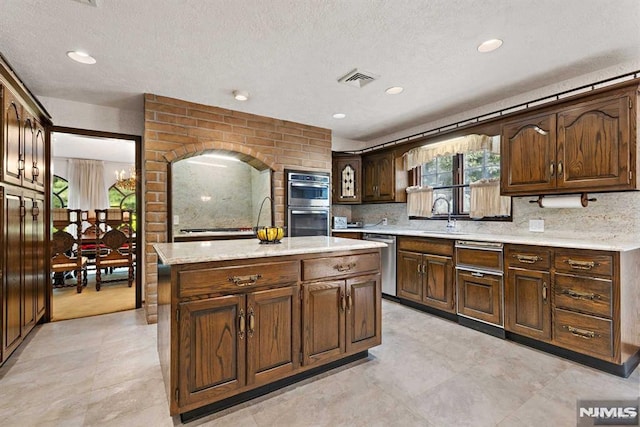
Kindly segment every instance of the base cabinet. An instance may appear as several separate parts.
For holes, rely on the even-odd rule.
[[[496,325],[503,326],[502,307],[503,296],[502,293],[502,276],[493,274],[462,270],[457,270],[457,298],[458,314],[476,319]]]

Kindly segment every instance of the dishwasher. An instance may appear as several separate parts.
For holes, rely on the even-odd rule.
[[[363,238],[366,240],[380,242],[387,244],[387,247],[381,249],[381,270],[382,292],[383,296],[391,297],[395,299],[397,294],[396,289],[396,237],[397,236],[365,233]]]

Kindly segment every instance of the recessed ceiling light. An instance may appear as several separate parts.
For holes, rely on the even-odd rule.
[[[394,87],[390,87],[385,90],[386,93],[392,95],[399,94],[403,92],[404,88],[399,86],[392,86]]]
[[[344,113],[334,113],[332,116],[333,118],[338,119],[342,119],[346,117],[346,114]]]
[[[482,43],[478,46],[477,50],[482,53],[487,53],[495,50],[499,48],[503,43],[503,41],[499,39],[491,39]]]
[[[239,91],[235,90],[237,91],[233,91],[233,95],[236,100],[241,101],[245,101],[249,99],[249,93],[245,91]]]
[[[68,51],[67,54],[68,57],[75,61],[83,64],[87,64],[91,65],[96,63],[96,59],[87,53],[82,51]]]

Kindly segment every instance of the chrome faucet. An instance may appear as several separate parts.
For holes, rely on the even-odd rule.
[[[456,223],[454,218],[454,220],[452,220],[451,215],[451,206],[449,200],[444,196],[438,196],[434,201],[432,207],[432,214],[436,214],[436,205],[438,201],[443,200],[447,205],[447,216],[448,214],[447,221],[446,230],[447,232],[451,232],[455,231],[456,227]]]

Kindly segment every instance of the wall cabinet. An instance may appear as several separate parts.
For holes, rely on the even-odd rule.
[[[434,239],[406,238],[400,237],[398,241],[397,264],[397,284],[398,296],[431,307],[451,313],[455,312],[455,306],[453,272],[453,242],[445,239]]]
[[[637,189],[636,164],[637,152],[635,126],[637,120],[636,87],[623,89],[608,94],[589,97],[583,101],[566,104],[531,115],[520,117],[503,124],[501,134],[501,192],[506,195],[525,195]]]
[[[395,158],[395,152],[390,152],[364,155],[362,158],[363,184],[362,197],[362,202],[406,202],[406,190],[408,179],[406,171],[401,157]]]
[[[543,341],[551,341],[551,275],[549,271],[551,264],[551,250],[546,248],[523,246],[507,245],[505,252],[505,258],[507,266],[505,292],[505,329],[532,338]]]
[[[354,204],[361,203],[362,199],[362,167],[360,155],[344,156],[334,156],[332,160],[333,188],[333,198],[332,202],[338,204]]]

